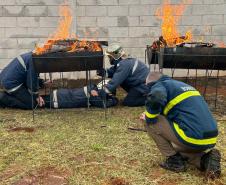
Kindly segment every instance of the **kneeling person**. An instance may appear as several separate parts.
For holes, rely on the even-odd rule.
[[[221,160],[220,152],[216,149],[214,149],[218,134],[217,124],[212,115],[205,100],[195,88],[182,82],[174,80],[167,76],[160,73],[152,73],[148,75],[146,82],[149,89],[149,91],[146,102],[146,112],[142,114],[140,118],[146,121],[146,125],[148,133],[152,137],[160,151],[168,159],[160,166],[166,169],[177,172],[186,170],[186,163],[187,161],[205,172],[207,178],[215,178],[219,177],[221,172],[220,165],[220,158]]]
[[[29,53],[22,54],[15,58],[1,71],[0,76],[0,107],[20,108],[23,109],[31,109],[35,107],[36,105],[43,106],[44,102],[41,96],[40,97],[38,93],[39,85],[39,77],[38,79],[39,74],[35,71],[32,60],[32,52],[27,52]]]

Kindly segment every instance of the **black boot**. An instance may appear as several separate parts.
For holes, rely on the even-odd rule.
[[[161,167],[168,170],[176,172],[182,172],[186,171],[186,159],[183,158],[180,154],[181,153],[178,153],[172,156],[168,157],[164,163],[160,164]]]
[[[206,178],[211,179],[215,179],[220,177],[221,171],[220,160],[221,162],[221,156],[220,151],[216,149],[212,149],[212,150],[203,156],[202,155],[201,162],[201,169],[206,172],[205,173]]]

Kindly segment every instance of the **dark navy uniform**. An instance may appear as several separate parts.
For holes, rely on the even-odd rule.
[[[145,99],[146,99],[145,95],[147,94],[147,88],[145,84],[146,78],[149,72],[149,70],[147,66],[143,63],[137,59],[133,58],[129,58],[123,59],[119,58],[121,59],[115,61],[114,66],[107,70],[108,78],[112,78],[108,84],[106,86],[106,92],[111,93],[115,91],[118,86],[121,86],[128,94],[126,98],[124,99],[123,104],[127,106],[141,106],[145,104]]]
[[[218,133],[217,125],[209,109],[207,104],[204,99],[197,90],[193,87],[182,82],[174,80],[167,76],[162,76],[158,81],[149,84],[150,91],[148,95],[146,106],[147,106],[146,117],[146,122],[149,124],[156,124],[159,114],[164,115],[168,120],[170,125],[178,139],[181,142],[187,146],[194,148],[201,149],[206,149],[214,147]]]
[[[54,90],[52,96],[52,105],[50,105],[54,108],[78,108],[87,107],[89,102],[90,107],[91,106],[98,107],[102,108],[106,106],[106,107],[111,107],[117,105],[118,101],[116,97],[111,96],[105,93],[104,90],[98,89],[96,85],[91,85],[90,88],[85,87],[81,88],[71,89],[62,89]],[[90,92],[92,91],[90,90],[95,90],[98,92],[98,96],[92,96]],[[49,97],[45,97],[46,103],[47,101],[46,107],[47,107],[51,106],[47,103],[51,101],[49,101]],[[104,103],[105,98],[106,100],[106,105]],[[89,100],[88,102],[88,98],[89,96]]]
[[[32,52],[31,52],[20,55],[16,58],[4,68],[0,74],[0,83],[1,95],[0,104],[2,104],[7,107],[12,107],[19,108],[28,109],[32,108],[32,96],[34,100],[37,98],[38,94],[38,75],[35,71],[33,66],[32,57]]]

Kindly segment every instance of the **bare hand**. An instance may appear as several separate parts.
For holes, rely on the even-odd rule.
[[[146,120],[145,117],[145,112],[143,112],[142,114],[141,112],[140,119],[141,121],[145,121]]]
[[[44,100],[40,95],[36,100],[39,106],[41,107],[45,105],[45,101]]]
[[[91,95],[94,96],[98,96],[98,92],[95,90],[91,90]]]

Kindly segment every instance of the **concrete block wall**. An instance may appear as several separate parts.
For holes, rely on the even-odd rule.
[[[47,38],[48,38],[49,34],[53,33],[56,28],[58,20],[58,6],[65,1],[63,0],[0,0],[0,69],[9,63],[13,58],[22,53],[33,50],[35,46],[35,44],[41,42]]]
[[[155,16],[156,9],[161,6],[163,0],[68,0],[73,10],[74,16],[73,28],[77,35],[81,38],[104,40],[111,42],[121,42],[122,44],[130,54],[139,58],[144,61],[144,51],[147,44],[150,44],[161,35],[160,22]],[[49,34],[54,32],[58,21],[58,6],[66,0],[0,0],[0,68],[4,67],[12,58],[26,51],[32,50],[36,42],[42,42],[47,38]],[[222,41],[226,43],[226,0],[193,0],[191,5],[188,6],[184,14],[181,18],[179,26],[180,31],[183,33],[189,28],[193,33],[197,39],[202,39],[206,41]],[[171,0],[175,5],[183,0]]]
[[[78,20],[76,28],[80,37],[84,37],[86,33],[93,30],[98,33],[98,39],[102,40],[106,39],[111,42],[121,42],[130,54],[144,60],[144,56],[145,46],[151,43],[161,35],[161,31],[160,27],[161,23],[155,16],[156,9],[161,6],[163,0],[108,0],[104,1],[100,0],[77,0],[77,10],[83,13],[77,14]],[[226,43],[226,0],[193,0],[191,5],[188,5],[179,23],[178,27],[182,34],[187,30],[191,30],[194,35],[195,39],[207,41],[222,41]],[[171,3],[176,4],[181,2],[181,0],[171,0]],[[85,19],[85,23],[82,24],[80,21]],[[92,32],[90,35],[93,36]]]

